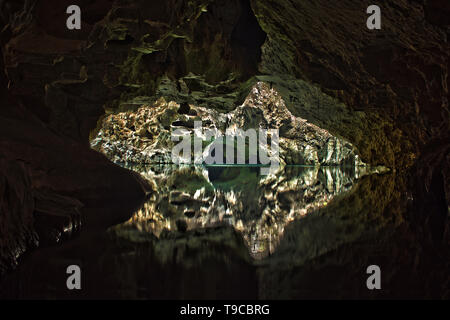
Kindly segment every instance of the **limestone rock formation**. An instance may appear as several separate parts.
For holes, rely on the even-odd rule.
[[[433,1],[411,3],[388,1],[383,8],[384,27],[379,33],[371,32],[365,28],[367,1],[322,1],[314,5],[303,2],[253,0],[249,1],[201,0],[160,5],[128,0],[115,2],[103,1],[94,4],[82,1],[85,9],[82,32],[72,33],[62,27],[65,18],[57,14],[69,1],[60,1],[57,6],[50,5],[50,1],[22,2],[5,1],[3,18],[8,27],[4,33],[4,53],[11,91],[27,101],[35,101],[32,111],[51,123],[55,130],[85,142],[105,108],[115,110],[132,105],[137,97],[167,97],[167,101],[187,102],[197,105],[207,104],[214,109],[229,112],[242,103],[249,89],[258,81],[270,82],[284,98],[290,111],[295,115],[348,140],[357,147],[364,162],[374,165],[382,164],[389,167],[408,168],[434,138],[448,138],[448,47],[446,26],[435,9],[440,5]]]
[[[292,128],[321,128],[337,139],[325,144],[325,136],[315,129],[313,136],[301,135],[317,145],[307,158],[328,163],[347,156],[346,141],[357,150],[361,161],[372,166],[383,165],[392,169],[390,176],[372,176],[344,201],[335,202],[324,215],[312,216],[292,225],[274,257],[262,268],[259,297],[317,296],[346,297],[368,296],[353,279],[364,272],[359,268],[377,258],[391,270],[390,277],[398,280],[391,291],[383,291],[380,296],[448,297],[448,255],[450,242],[449,203],[449,45],[448,0],[385,0],[382,4],[382,29],[375,31],[365,28],[369,0],[196,0],[186,1],[104,0],[2,0],[0,4],[0,41],[2,57],[0,61],[0,142],[1,156],[0,269],[5,270],[29,244],[33,246],[37,241],[34,224],[39,191],[45,205],[53,202],[52,214],[67,208],[75,222],[80,209],[84,228],[97,224],[99,230],[123,220],[109,213],[100,217],[96,206],[100,203],[118,207],[154,190],[136,174],[112,164],[105,156],[89,149],[89,141],[96,137],[102,117],[118,117],[130,154],[116,148],[125,146],[111,137],[109,144],[97,144],[114,160],[166,159],[166,143],[150,145],[151,154],[139,153],[145,144],[168,141],[172,127],[190,128],[192,117],[210,117],[212,127],[233,113],[246,124],[245,112],[252,111],[252,120],[264,113],[288,131],[282,133],[289,150],[305,144]],[[264,108],[250,109],[243,104],[257,82],[264,82],[279,94],[294,120],[286,125]],[[76,2],[83,8],[81,31],[73,32],[65,28],[65,7]],[[330,273],[326,281],[334,281],[336,292],[316,292],[309,279],[322,280],[323,270]],[[233,244],[227,252],[239,251],[235,233],[219,230],[221,240],[228,237]],[[147,119],[149,114],[151,122],[140,131],[130,126],[133,121]],[[300,150],[283,155],[286,162],[299,162]],[[176,204],[186,200],[188,192],[171,193]],[[299,292],[295,288],[307,281],[312,289]],[[245,265],[245,275],[255,276]],[[117,260],[111,253],[108,262]],[[321,237],[324,229],[330,236]],[[416,280],[409,288],[410,279]]]
[[[242,105],[230,112],[225,114],[210,109],[184,104],[186,110],[182,110],[183,106],[173,102],[167,103],[163,98],[151,105],[141,107],[135,111],[130,111],[109,115],[102,121],[98,134],[91,142],[95,149],[105,154],[108,158],[117,163],[172,163],[172,149],[177,142],[173,141],[172,136],[179,130],[184,130],[189,135],[203,140],[204,151],[214,140],[208,140],[204,136],[206,130],[217,130],[213,138],[220,138],[224,141],[224,137],[236,134],[236,130],[261,129],[269,130],[274,129],[278,130],[280,137],[280,161],[284,164],[311,165],[339,165],[360,166],[364,165],[353,146],[345,140],[333,136],[325,130],[309,123],[305,120],[292,115],[281,96],[266,84],[259,82],[252,89]],[[201,123],[201,128],[195,128],[196,121]],[[194,163],[194,155],[191,162]]]

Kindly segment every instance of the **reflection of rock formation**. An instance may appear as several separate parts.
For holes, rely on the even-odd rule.
[[[91,143],[94,148],[104,153],[112,160],[117,162],[152,163],[171,163],[171,151],[174,145],[170,138],[174,130],[182,129],[194,136],[201,138],[201,134],[194,127],[194,121],[202,121],[202,130],[213,129],[217,130],[216,138],[220,135],[229,134],[234,135],[238,129],[242,130],[255,129],[278,129],[280,134],[280,151],[281,161],[288,164],[313,165],[317,164],[330,165],[363,165],[352,145],[344,140],[333,136],[323,129],[309,123],[303,119],[294,117],[286,107],[285,103],[279,94],[264,83],[259,82],[252,89],[244,103],[233,111],[226,114],[222,114],[214,110],[186,104],[179,105],[173,102],[167,103],[164,99],[160,99],[151,106],[144,106],[135,111],[130,111],[108,116],[105,120],[97,136]],[[211,143],[204,140],[204,144]]]
[[[6,268],[12,265],[16,265],[18,257],[30,246],[38,242],[37,237],[33,229],[33,219],[34,203],[31,191],[31,182],[29,176],[29,171],[24,164],[11,163],[0,157],[0,196],[0,214],[1,229],[0,236],[0,275],[2,275]]]
[[[325,206],[337,195],[349,190],[354,184],[358,169],[352,168],[344,169],[333,167],[286,167],[274,175],[260,176],[257,168],[247,167],[203,167],[189,166],[183,167],[167,166],[133,168],[153,183],[157,191],[141,209],[124,225],[115,227],[119,230],[133,226],[137,229],[133,239],[148,239],[148,234],[154,234],[150,238],[166,239],[171,232],[182,233],[222,225],[231,225],[241,233],[253,257],[262,258],[274,252],[287,224]]]

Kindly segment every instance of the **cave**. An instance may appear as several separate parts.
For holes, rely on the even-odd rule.
[[[140,0],[0,1],[1,48],[0,99],[0,298],[5,299],[289,299],[450,299],[450,211],[449,60],[449,5],[443,1],[380,1],[383,22],[380,30],[366,29],[368,1],[235,0],[149,1]],[[267,147],[269,159],[277,158],[277,167],[265,173],[261,153],[248,151],[260,140],[245,140],[244,163],[217,163],[211,164],[201,161],[193,148],[186,163],[173,162],[174,134],[198,141],[207,154],[218,138],[261,129],[277,131],[278,140],[271,134],[268,145],[275,141],[279,152]],[[67,267],[74,265],[83,270],[82,290],[67,290]],[[382,290],[369,290],[366,283],[368,267],[374,264],[382,270]],[[74,4],[81,8],[81,30],[66,29],[67,7]],[[195,127],[196,122],[215,132],[208,140]],[[230,146],[236,156],[239,148]],[[257,164],[248,160],[254,154]]]

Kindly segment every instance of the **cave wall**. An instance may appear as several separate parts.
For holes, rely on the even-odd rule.
[[[117,217],[108,217],[109,212],[100,216],[101,209],[93,210],[96,205],[116,207],[123,202],[131,204],[141,199],[150,189],[139,176],[113,164],[104,156],[88,148],[87,143],[83,143],[59,132],[51,125],[52,114],[44,102],[44,88],[40,86],[47,80],[41,70],[53,70],[42,61],[49,61],[49,55],[41,50],[59,50],[57,46],[37,49],[39,41],[30,43],[29,49],[34,50],[35,54],[28,52],[31,64],[25,63],[22,67],[30,72],[23,77],[23,83],[19,81],[13,86],[11,73],[6,75],[8,60],[0,59],[0,151],[0,276],[15,266],[26,251],[41,245],[63,241],[65,231],[79,231],[80,224],[97,225],[104,228],[112,223]],[[2,40],[10,41],[12,25],[18,33],[23,22],[32,20],[25,9],[15,2],[8,6],[3,1],[1,10],[19,11],[12,15],[11,25],[3,29]],[[20,59],[26,59],[25,52],[20,52]],[[43,44],[50,45],[43,36]],[[7,15],[2,11],[2,20]],[[42,68],[33,70],[33,66]],[[4,47],[1,54],[5,54]]]
[[[149,96],[155,93],[163,75],[175,80],[190,73],[205,76],[207,83],[216,83],[227,79],[231,76],[243,81],[257,72],[260,55],[260,48],[266,38],[252,14],[249,1],[236,0],[232,1],[217,1],[208,7],[209,1],[155,3],[146,1],[105,1],[93,4],[81,1],[75,1],[83,10],[81,31],[69,31],[65,27],[67,1],[54,6],[48,1],[41,1],[29,6],[17,7],[15,12],[9,16],[10,26],[3,32],[3,53],[11,92],[34,105],[31,110],[58,132],[75,139],[86,142],[99,117],[107,110],[115,110],[120,103],[140,95]],[[24,16],[28,18],[18,23],[20,28],[14,27],[13,22]]]
[[[327,119],[326,111],[305,118],[321,122],[325,128],[347,137],[360,148],[363,159],[371,163],[380,162],[398,168],[411,166],[423,147],[436,137],[448,137],[449,127],[448,91],[449,84],[448,71],[448,25],[427,14],[434,3],[415,1],[380,1],[382,16],[382,29],[373,31],[367,29],[364,24],[367,18],[366,9],[373,2],[367,1],[316,1],[312,3],[305,1],[263,1],[253,0],[252,5],[260,25],[268,35],[268,41],[264,44],[261,71],[270,74],[288,74],[295,78],[306,79],[319,85],[323,92],[342,101],[351,113],[364,113],[369,118],[367,127],[358,127],[350,123],[336,121],[336,112]],[[292,109],[300,113],[304,112],[299,105],[292,105]],[[434,22],[443,24],[438,27]]]
[[[23,160],[30,170],[32,188],[46,188],[58,194],[71,195],[87,203],[111,196],[145,193],[142,183],[137,177],[112,165],[102,156],[89,150],[89,136],[105,112],[114,112],[137,96],[152,97],[156,94],[174,96],[183,91],[193,95],[203,90],[220,102],[224,93],[239,92],[232,95],[236,106],[242,91],[258,81],[271,82],[284,98],[291,112],[357,145],[363,161],[375,165],[382,164],[400,171],[407,168],[414,178],[408,182],[414,191],[414,201],[420,209],[412,220],[425,225],[416,231],[429,235],[436,232],[437,238],[429,241],[448,241],[448,212],[449,178],[448,164],[449,126],[448,91],[449,84],[448,5],[445,1],[402,1],[386,0],[381,2],[383,27],[381,31],[370,31],[365,28],[367,1],[345,0],[292,1],[254,0],[210,0],[150,2],[141,0],[91,1],[16,1],[1,1],[1,46],[6,77],[1,76],[2,90],[1,122],[1,147],[9,161]],[[71,3],[82,7],[82,30],[76,32],[65,29],[65,8]],[[191,73],[202,78],[203,82],[182,80]],[[426,213],[431,205],[434,214]],[[20,237],[15,232],[9,238]],[[167,83],[173,85],[162,91]],[[24,229],[30,239],[32,234]],[[25,221],[29,213],[24,211]]]
[[[80,141],[87,142],[90,133],[105,110],[111,112],[137,96],[154,96],[166,76],[173,81],[175,88],[158,93],[167,96],[187,85],[188,92],[213,90],[207,86],[229,81],[222,85],[224,92],[241,89],[245,81],[256,75],[263,76],[281,92],[292,112],[357,145],[364,161],[376,165],[381,164],[397,168],[411,167],[424,147],[434,139],[448,139],[448,26],[437,7],[446,6],[435,1],[383,1],[382,6],[382,30],[372,31],[365,28],[367,1],[320,1],[313,4],[305,1],[221,1],[171,1],[159,4],[146,1],[106,1],[74,1],[82,8],[82,30],[73,32],[64,28],[66,0],[52,6],[49,1],[29,2],[22,7],[10,1],[14,14],[9,14],[9,28],[2,33],[4,54],[11,92],[33,105],[32,110],[57,131]],[[191,73],[203,77],[207,85],[201,88],[178,80]],[[220,92],[210,92],[220,100]],[[207,101],[212,108],[217,108],[213,101]]]

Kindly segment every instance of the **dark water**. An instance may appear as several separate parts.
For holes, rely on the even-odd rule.
[[[120,236],[132,241],[148,234],[154,235],[157,239],[163,239],[173,233],[181,234],[212,227],[229,226],[238,232],[242,237],[252,258],[258,260],[273,253],[283,235],[285,227],[291,222],[327,206],[335,197],[350,190],[365,169],[359,168],[322,167],[289,166],[270,175],[261,175],[261,167],[237,166],[162,166],[139,167],[133,166],[129,168],[140,173],[155,185],[155,193],[129,221],[112,229]]]
[[[39,249],[24,257],[18,269],[1,281],[0,298],[57,298],[194,299],[367,298],[396,298],[432,296],[445,294],[445,280],[429,278],[429,274],[446,275],[446,266],[432,250],[424,248],[408,229],[405,219],[409,210],[409,196],[400,177],[391,174],[363,176],[363,169],[341,168],[288,167],[273,175],[261,176],[257,167],[133,167],[153,184],[155,192],[136,210],[134,204],[121,208],[105,205],[100,208],[88,208],[85,214],[104,214],[127,216],[123,223],[110,227],[107,231],[86,228],[78,237],[59,245]],[[372,264],[380,265],[383,272],[383,290],[376,292],[368,291],[366,285],[366,267]],[[74,264],[80,266],[82,271],[82,291],[68,291],[66,285],[66,267]]]

